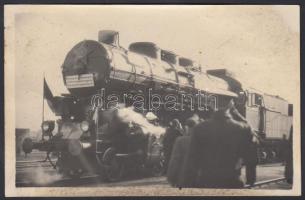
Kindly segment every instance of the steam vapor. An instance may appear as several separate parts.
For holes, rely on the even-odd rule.
[[[118,109],[118,115],[121,120],[126,123],[128,123],[132,122],[140,126],[144,134],[148,134],[149,133],[154,135],[158,137],[163,134],[165,133],[165,128],[161,127],[162,126],[157,126],[149,122],[145,117],[138,113],[133,110],[133,107],[128,107],[126,108],[122,108]]]
[[[62,179],[63,177],[62,175],[57,173],[53,174],[51,174],[45,171],[45,170],[42,166],[38,166],[40,167],[37,167],[31,176],[28,176],[32,178],[31,182],[36,184],[39,185],[47,185],[53,183]]]

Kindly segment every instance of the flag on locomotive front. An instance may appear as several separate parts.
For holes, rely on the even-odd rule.
[[[44,77],[43,97],[45,99],[46,99],[48,104],[50,108],[53,112],[55,111],[54,102],[54,97]]]

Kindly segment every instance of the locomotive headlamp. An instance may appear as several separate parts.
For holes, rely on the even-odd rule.
[[[47,123],[43,123],[42,126],[42,130],[44,131],[48,131],[49,129],[49,124]]]
[[[80,125],[81,129],[83,132],[87,132],[89,129],[90,125],[88,121],[82,121]]]
[[[55,126],[55,125],[54,121],[44,121],[41,126],[42,130],[45,132],[49,132],[53,131],[53,130]]]

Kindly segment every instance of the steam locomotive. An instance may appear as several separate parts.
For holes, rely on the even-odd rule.
[[[74,46],[68,53],[62,66],[63,81],[70,93],[48,99],[48,103],[55,114],[61,117],[58,121],[44,121],[42,125],[43,137],[41,141],[35,142],[28,138],[23,141],[23,151],[29,153],[34,149],[47,152],[47,159],[51,153],[58,155],[57,163],[51,163],[59,170],[73,177],[80,177],[84,171],[95,171],[101,173],[109,182],[121,179],[124,169],[136,169],[143,168],[148,169],[155,174],[159,174],[162,167],[162,145],[158,142],[152,142],[152,135],[141,134],[141,125],[137,124],[128,128],[118,129],[120,122],[116,121],[106,113],[113,109],[99,109],[92,101],[97,94],[109,97],[113,94],[121,95],[127,92],[133,95],[142,95],[146,98],[152,92],[161,96],[187,96],[191,94],[198,94],[200,98],[186,98],[178,102],[171,101],[169,105],[184,105],[183,109],[173,109],[169,111],[163,107],[147,104],[137,111],[142,114],[152,112],[159,118],[159,125],[166,126],[171,119],[178,118],[182,123],[195,113],[202,118],[207,118],[210,109],[218,109],[228,104],[231,99],[235,101],[239,112],[245,117],[262,140],[258,153],[262,161],[278,159],[282,137],[288,136],[292,121],[292,105],[280,97],[259,92],[250,88],[245,88],[227,69],[217,69],[204,71],[200,65],[190,59],[178,55],[171,51],[165,50],[150,42],[137,42],[130,44],[128,50],[119,45],[119,33],[115,31],[103,30],[98,33],[98,41],[84,40]],[[134,105],[134,97],[121,99],[115,98],[116,102],[122,103],[127,107]],[[207,99],[204,110],[199,107],[201,97]],[[118,132],[124,132],[128,130],[128,134],[119,134],[114,137]],[[99,106],[106,103],[98,100]],[[139,135],[132,139],[131,135]]]

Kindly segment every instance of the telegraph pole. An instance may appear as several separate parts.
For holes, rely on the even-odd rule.
[[[45,84],[45,76],[43,71],[43,87],[42,85],[43,89],[42,102],[42,122],[44,122],[44,97],[45,93],[44,95],[45,90],[44,92]]]

